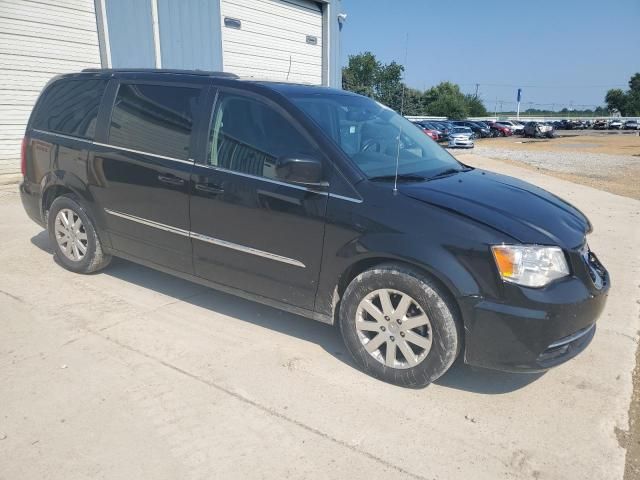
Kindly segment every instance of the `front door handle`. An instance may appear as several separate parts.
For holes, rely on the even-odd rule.
[[[161,174],[157,176],[158,180],[164,183],[174,186],[180,186],[184,185],[185,181],[176,176],[172,175],[163,175]]]
[[[204,193],[215,195],[219,194],[224,193],[224,189],[216,185],[212,184],[206,184],[200,183],[195,185],[196,190],[197,190]]]

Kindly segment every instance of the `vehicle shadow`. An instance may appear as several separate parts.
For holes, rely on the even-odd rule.
[[[337,328],[232,295],[205,287],[135,263],[115,258],[110,266],[96,275],[108,275],[120,280],[229,317],[275,331],[319,345],[329,354],[353,368],[359,370],[351,358],[342,341]],[[441,386],[480,394],[498,394],[507,393],[521,388],[536,380],[542,374],[511,374],[471,368],[458,360],[445,375],[434,383]],[[31,243],[49,254],[53,252],[47,232],[43,231],[31,238]]]
[[[527,373],[510,373],[469,366],[459,357],[446,374],[434,382],[436,384],[440,386],[476,393],[491,395],[507,393],[521,389],[534,382],[543,376],[545,372]]]

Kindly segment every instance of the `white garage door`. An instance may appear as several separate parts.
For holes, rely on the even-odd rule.
[[[93,0],[0,0],[0,175],[19,173],[20,146],[27,120],[37,96],[48,80],[56,74],[77,71],[89,67],[100,67],[100,60]]]
[[[221,0],[222,40],[224,70],[245,77],[253,77],[313,84],[322,84],[322,10],[317,2],[306,0]]]

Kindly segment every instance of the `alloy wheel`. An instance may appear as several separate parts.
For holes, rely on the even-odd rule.
[[[356,328],[359,339],[367,352],[375,359],[388,367],[399,369],[404,369],[414,367],[423,361],[431,349],[432,341],[432,328],[428,316],[415,300],[405,293],[391,289],[380,289],[369,293],[359,304],[356,314]]]
[[[64,208],[59,211],[56,216],[54,229],[56,241],[62,253],[69,259],[73,261],[79,261],[83,259],[88,249],[88,239],[86,231],[81,219],[77,213],[70,209]]]

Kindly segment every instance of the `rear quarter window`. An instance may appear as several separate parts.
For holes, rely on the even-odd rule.
[[[44,93],[36,108],[31,126],[32,128],[89,139],[93,139],[95,132],[96,124],[100,103],[106,87],[107,80],[95,79],[87,79],[85,80],[60,80],[51,85]]]

